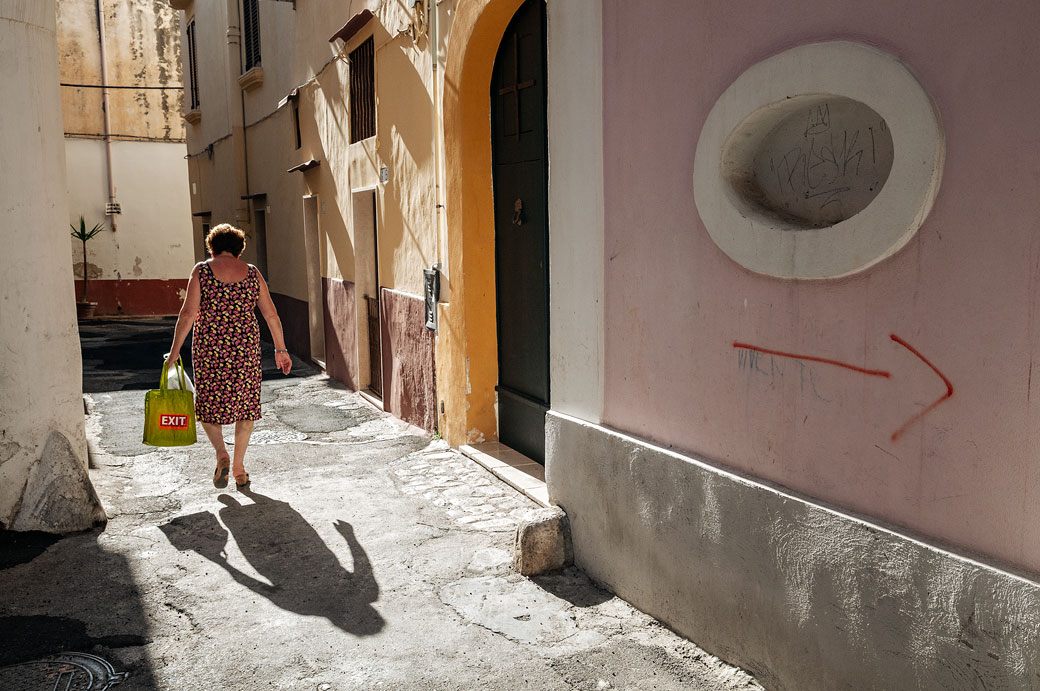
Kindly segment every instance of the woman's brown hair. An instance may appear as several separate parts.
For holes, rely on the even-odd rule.
[[[244,231],[225,222],[212,228],[206,237],[205,242],[211,256],[216,256],[223,252],[229,252],[236,258],[240,256],[246,245]]]

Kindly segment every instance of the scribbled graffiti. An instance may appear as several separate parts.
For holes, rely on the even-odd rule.
[[[815,398],[827,402],[831,402],[819,392],[816,381],[816,373],[813,367],[807,363],[797,359],[789,360],[767,351],[752,347],[738,347],[737,352],[738,368],[751,376],[758,375],[763,375],[775,380],[782,380],[787,377],[793,377],[797,379],[800,391],[804,394],[810,394]]]
[[[893,142],[885,120],[864,104],[845,98],[836,98],[805,107],[788,117],[767,136],[755,160],[755,180],[762,202],[776,213],[795,221],[797,225],[815,227],[830,225],[845,220],[865,208],[879,193],[889,174],[893,158]]]

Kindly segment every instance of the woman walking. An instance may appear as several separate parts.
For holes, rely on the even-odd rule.
[[[250,478],[244,467],[244,458],[255,420],[260,419],[261,359],[259,328],[253,309],[258,306],[269,327],[274,342],[276,364],[283,374],[289,375],[292,364],[285,346],[281,323],[264,279],[257,269],[239,259],[245,247],[245,233],[229,224],[219,224],[205,238],[212,259],[196,265],[192,271],[183,305],[180,310],[167,363],[172,366],[176,362],[189,330],[193,327],[192,354],[196,390],[195,397],[196,417],[201,423],[216,453],[216,467],[212,483],[218,488],[227,487],[229,470],[241,491],[249,486]],[[234,461],[226,449],[221,425],[235,424]]]

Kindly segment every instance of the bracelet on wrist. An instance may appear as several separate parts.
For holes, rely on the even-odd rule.
[[[281,353],[288,354],[288,350],[286,349],[275,349],[274,351],[277,355],[277,353]]]

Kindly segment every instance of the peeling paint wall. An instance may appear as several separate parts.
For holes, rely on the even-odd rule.
[[[118,137],[156,139],[179,141],[184,139],[184,127],[181,115],[183,96],[181,71],[180,24],[178,13],[161,0],[103,0],[101,4],[105,22],[108,81],[112,87],[148,87],[144,88],[114,88],[110,90],[112,134]],[[61,0],[58,5],[57,19],[61,72],[63,116],[66,134],[100,137],[103,133],[102,89],[97,88],[101,83],[99,34],[95,0]]]
[[[82,215],[88,228],[101,221],[107,229],[87,243],[89,279],[96,283],[88,286],[88,299],[99,303],[98,314],[175,313],[175,284],[185,284],[194,260],[182,104],[180,21],[178,13],[159,0],[106,0],[101,3],[104,18],[108,80],[110,88],[111,120],[111,171],[121,214],[107,217],[109,163],[106,157],[102,100],[99,37],[95,0],[61,0],[57,18],[66,145],[69,223],[77,226]],[[76,278],[83,278],[82,244],[73,238],[69,244]]]

